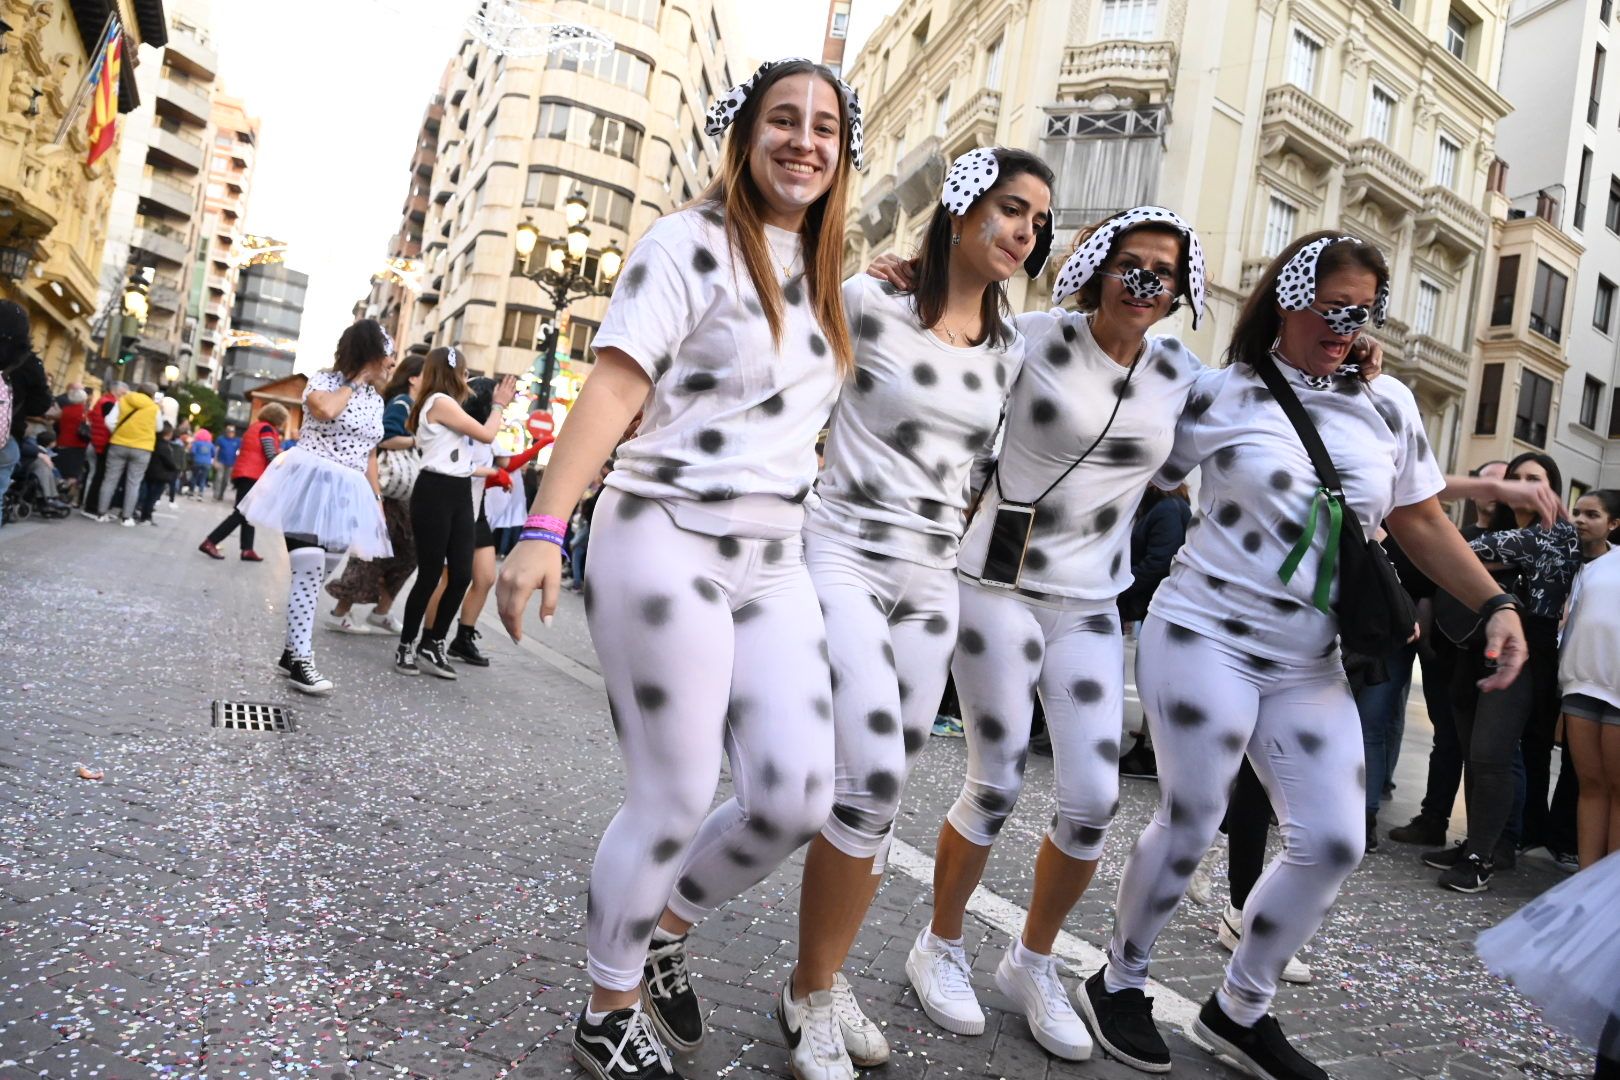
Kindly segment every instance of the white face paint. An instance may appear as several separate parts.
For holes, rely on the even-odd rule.
[[[806,210],[830,188],[841,149],[842,137],[837,90],[822,79],[809,73],[785,77],[767,89],[755,126],[749,158],[750,173],[770,207],[769,223],[797,230]]]

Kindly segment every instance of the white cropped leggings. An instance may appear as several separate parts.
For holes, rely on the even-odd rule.
[[[1357,710],[1337,655],[1288,666],[1266,661],[1150,614],[1143,627],[1136,660],[1137,681],[1157,757],[1162,802],[1128,859],[1121,880],[1105,979],[1110,990],[1145,986],[1152,946],[1183,897],[1190,878],[1219,828],[1243,755],[1247,755],[1278,816],[1283,848],[1265,869],[1245,904],[1243,934],[1218,992],[1223,1010],[1237,1023],[1250,1027],[1266,1015],[1286,961],[1314,935],[1364,848],[1364,755]]]
[[[1015,594],[964,582],[959,585],[961,626],[952,667],[968,746],[968,767],[963,789],[946,816],[956,832],[976,845],[991,846],[1013,808],[1023,785],[1035,694],[1039,693],[1053,748],[1058,808],[1048,834],[1057,849],[1076,860],[1098,859],[1108,827],[1118,808],[1118,763],[1123,710],[1123,641],[1117,608],[1111,600],[1075,610],[1033,605]]]
[[[593,522],[584,600],[625,768],[625,800],[601,838],[592,869],[587,923],[588,975],[603,988],[629,991],[639,984],[650,937],[665,906],[692,923],[761,880],[822,828],[832,805],[833,747],[832,702],[823,623],[798,537],[773,541],[705,535],[677,528],[662,504],[609,489],[601,497]],[[729,759],[735,795],[711,812],[723,751]]]
[[[882,872],[909,765],[927,741],[945,686],[956,635],[958,589],[955,572],[868,553],[832,537],[806,532],[806,559],[826,623],[832,675],[836,756],[833,808],[821,834],[835,847],[853,858],[875,857],[874,872]]]

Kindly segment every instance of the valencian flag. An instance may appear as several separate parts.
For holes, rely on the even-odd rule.
[[[118,90],[122,57],[123,29],[118,19],[112,18],[91,71],[91,99],[88,115],[87,131],[90,147],[86,165],[93,165],[113,144],[116,133],[116,119],[118,108]]]

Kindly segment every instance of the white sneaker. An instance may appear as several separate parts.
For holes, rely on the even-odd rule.
[[[340,616],[334,615],[326,621],[326,628],[335,632],[348,634],[367,635],[371,633],[370,628],[361,623],[354,621],[351,613]]]
[[[1071,1002],[1067,991],[1058,977],[1056,957],[1038,958],[1035,964],[1027,966],[1015,960],[1015,946],[1009,946],[998,967],[995,976],[997,986],[1025,1016],[1037,1043],[1057,1057],[1075,1061],[1089,1060],[1093,1047],[1092,1040]]]
[[[1242,912],[1229,903],[1223,913],[1217,929],[1217,937],[1221,946],[1230,952],[1235,952],[1242,936]],[[1315,977],[1310,965],[1300,961],[1297,954],[1289,958],[1280,976],[1282,981],[1302,985],[1311,983]]]
[[[1202,857],[1189,882],[1188,895],[1193,901],[1201,905],[1207,905],[1212,902],[1213,892],[1214,868],[1220,856],[1218,839]]]
[[[130,528],[135,527],[137,523],[133,518],[124,518],[121,523],[123,527]]]
[[[924,944],[930,935],[925,927],[909,953],[906,965],[908,980],[918,996],[925,1014],[940,1027],[959,1035],[979,1035],[984,1031],[985,1017],[971,986],[971,970],[962,946],[943,943],[930,947]]]
[[[794,1002],[790,995],[791,979],[790,975],[780,992],[777,1013],[779,1025],[789,1048],[793,1074],[800,1080],[855,1080],[855,1070],[844,1045],[832,991],[812,991],[805,1002]]]
[[[884,1064],[890,1057],[890,1048],[878,1025],[864,1014],[851,987],[841,972],[835,974],[831,993],[847,1053],[851,1061],[860,1068],[870,1068]]]
[[[377,628],[391,634],[399,634],[403,628],[402,622],[391,613],[378,614],[374,611],[366,616],[365,622],[368,626]]]

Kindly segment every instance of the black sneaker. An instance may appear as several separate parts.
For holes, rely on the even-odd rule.
[[[1500,872],[1511,871],[1516,868],[1518,853],[1518,849],[1515,842],[1504,836],[1497,844],[1491,861],[1493,869]]]
[[[1476,854],[1469,854],[1455,865],[1443,871],[1439,876],[1438,883],[1441,887],[1453,891],[1471,894],[1487,891],[1493,871],[1493,864],[1481,858]]]
[[[1420,813],[1407,824],[1391,829],[1388,835],[1391,840],[1400,843],[1423,845],[1430,847],[1437,847],[1445,843],[1448,822]]]
[[[334,684],[316,669],[311,658],[295,658],[291,660],[289,675],[294,688],[302,693],[319,696],[331,693]]]
[[[292,674],[292,669],[293,657],[290,649],[284,649],[277,663],[277,666],[282,675],[290,677]]]
[[[1139,735],[1136,742],[1128,752],[1121,756],[1119,763],[1119,775],[1123,778],[1157,780],[1156,754]]]
[[[409,676],[416,676],[420,674],[420,669],[412,653],[411,645],[402,643],[397,645],[394,669],[399,674]]]
[[[1076,995],[1084,1020],[1096,1043],[1117,1060],[1141,1072],[1166,1073],[1171,1069],[1170,1053],[1152,1018],[1152,999],[1138,989],[1131,988],[1112,993],[1108,992],[1104,983],[1104,967],[1085,981],[1081,993]]]
[[[576,1026],[572,1047],[574,1057],[586,1074],[601,1080],[653,1080],[657,1078],[679,1078],[657,1033],[647,1022],[647,1018],[639,1006],[609,1012],[600,1024],[591,1024],[582,1011]]]
[[[1376,811],[1367,811],[1366,816],[1365,843],[1364,853],[1372,853],[1377,851],[1379,843],[1377,828],[1377,816]]]
[[[1453,846],[1425,853],[1422,857],[1422,862],[1427,866],[1438,869],[1449,869],[1462,860],[1464,853],[1464,842],[1458,841]]]
[[[665,1043],[684,1054],[689,1054],[701,1044],[705,1033],[705,1026],[699,1001],[690,984],[685,948],[687,939],[684,935],[674,941],[665,943],[653,942],[644,965],[644,976],[641,988],[641,999],[650,1020]]]
[[[419,668],[439,678],[454,680],[458,677],[455,668],[450,665],[447,658],[444,642],[423,636],[416,649],[416,659]]]
[[[1213,994],[1201,1010],[1193,1028],[1194,1034],[1219,1054],[1225,1055],[1246,1068],[1251,1075],[1267,1080],[1330,1080],[1325,1071],[1302,1056],[1287,1040],[1274,1016],[1268,1014],[1252,1027],[1246,1028],[1233,1021],[1222,1010]]]
[[[477,647],[476,640],[482,635],[474,628],[462,623],[459,627],[456,636],[447,648],[448,655],[472,665],[480,667],[489,667],[490,658]]]

